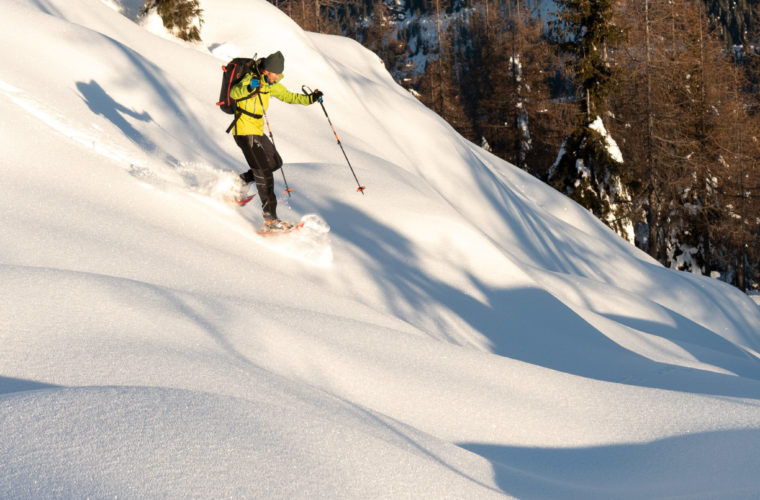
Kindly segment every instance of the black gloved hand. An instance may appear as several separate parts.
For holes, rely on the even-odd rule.
[[[320,90],[316,89],[310,94],[312,103],[319,101],[321,101],[323,94]]]

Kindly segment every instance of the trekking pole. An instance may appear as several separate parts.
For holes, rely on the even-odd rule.
[[[358,187],[356,192],[361,192],[364,196],[364,191],[366,188],[366,186],[361,185],[351,164],[342,145],[341,141],[334,127],[323,103],[322,96],[318,100],[326,117],[338,144],[341,150],[351,172],[356,182]],[[306,94],[312,94],[313,92],[310,88],[304,85],[301,90]]]
[[[266,111],[264,108],[263,101],[260,93],[257,94],[262,110],[262,114],[267,127],[268,132],[270,140],[275,150],[276,148],[271,128]],[[280,168],[281,173],[285,187],[283,193],[287,193],[288,197],[291,198],[291,193],[294,189],[289,188],[284,172],[284,164]],[[253,58],[254,60],[253,67],[259,82],[262,82],[262,76],[260,72],[258,67],[257,54],[255,54]]]
[[[290,193],[294,190],[289,188],[284,172],[283,166],[281,165],[280,170],[283,180],[285,187],[283,193],[287,193],[288,197],[292,197]],[[263,113],[269,136],[273,146],[275,146],[275,150],[277,149],[275,145],[273,136],[269,122],[265,111]],[[262,108],[263,110],[263,103]]]

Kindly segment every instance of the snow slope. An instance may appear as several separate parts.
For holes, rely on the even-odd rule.
[[[717,281],[667,270],[607,230],[586,211],[538,181],[467,142],[393,82],[378,59],[350,40],[305,33],[271,5],[259,0],[206,0],[203,45],[193,46],[159,36],[134,21],[137,0],[1,0],[3,18],[0,36],[0,235],[0,496],[12,498],[99,497],[538,498],[754,498],[760,495],[760,308],[740,292]],[[225,57],[283,51],[288,88],[318,87],[367,195],[360,195],[320,108],[271,104],[271,123],[294,196],[281,199],[281,217],[319,214],[331,231],[279,241],[256,238],[259,207],[231,208],[220,201],[220,192],[243,167],[242,156],[224,130],[230,120],[215,109],[220,68]]]

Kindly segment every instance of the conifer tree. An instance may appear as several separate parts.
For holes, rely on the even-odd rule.
[[[758,283],[760,258],[760,182],[760,120],[756,112],[757,96],[751,96],[742,90],[747,86],[742,69],[735,64],[726,64],[721,75],[723,83],[728,91],[721,100],[718,111],[725,121],[717,138],[722,147],[716,171],[719,182],[717,189],[720,211],[720,224],[713,226],[712,239],[718,250],[715,256],[720,265],[720,269],[726,280],[743,290],[748,290],[752,281]]]
[[[606,115],[608,98],[615,86],[615,73],[608,52],[623,39],[623,33],[613,22],[614,0],[557,0],[558,18],[552,25],[557,49],[568,57],[569,63],[573,70],[577,94],[578,109],[575,128],[564,144],[549,174],[549,183],[583,205],[617,232],[630,241],[634,239],[631,211],[631,181],[628,177],[623,160],[617,153],[617,146],[607,132],[602,119]]]
[[[682,187],[688,180],[686,164],[688,142],[681,130],[690,117],[685,117],[687,97],[684,77],[687,72],[680,54],[684,45],[680,36],[682,19],[677,19],[685,9],[684,0],[644,0],[640,2],[626,3],[618,13],[620,19],[625,21],[629,29],[626,50],[621,51],[618,62],[622,68],[619,91],[610,99],[616,119],[611,122],[612,130],[623,138],[621,145],[625,157],[634,167],[641,184],[641,197],[633,204],[643,213],[637,236],[637,244],[662,263],[668,265],[667,251],[671,246],[668,227],[676,224],[673,216],[681,205]]]
[[[624,33],[613,23],[613,10],[616,0],[555,0],[559,9],[557,22],[552,22],[552,28],[557,36],[555,41],[557,49],[570,57],[570,62],[584,107],[587,122],[592,120],[592,115],[603,115],[606,110],[607,98],[615,87],[615,73],[610,61],[608,51],[624,40]]]
[[[510,0],[504,5],[489,0],[475,6],[467,15],[454,44],[457,49],[457,65],[463,105],[470,122],[471,134],[458,130],[475,143],[486,144],[494,154],[535,175],[542,176],[555,157],[558,146],[568,134],[567,127],[560,125],[563,115],[560,108],[564,105],[551,98],[549,84],[553,55],[543,37],[543,24],[533,16],[526,0]]]
[[[199,0],[146,0],[142,10],[142,15],[147,15],[152,9],[156,9],[157,13],[161,18],[164,26],[169,32],[181,39],[187,41],[200,41],[200,29],[203,22],[202,17],[202,10],[199,4]]]
[[[368,6],[369,12],[365,13],[366,22],[359,30],[359,38],[362,44],[380,57],[389,71],[400,83],[404,83],[402,78],[404,60],[403,53],[406,48],[404,41],[397,38],[397,33],[393,23],[393,13],[382,0],[372,0],[372,4]]]
[[[441,0],[434,0],[433,4],[435,9],[436,17],[435,45],[432,49],[435,56],[429,57],[420,86],[421,99],[424,104],[439,115],[455,128],[463,131],[469,124],[462,105],[456,68],[457,64],[452,41],[456,26],[454,25],[446,26],[448,19],[444,19],[446,6]]]
[[[708,274],[717,270],[725,280],[745,289],[756,278],[758,268],[757,165],[760,160],[760,146],[757,135],[756,95],[746,93],[751,84],[718,37],[719,29],[708,22],[701,0],[645,0],[641,3],[628,3],[620,14],[631,26],[629,41],[618,62],[625,68],[625,77],[612,103],[619,133],[625,137],[622,146],[626,159],[638,167],[637,174],[645,187],[637,204],[646,214],[638,244],[666,266],[687,271]]]
[[[471,97],[476,115],[472,118],[478,122],[478,134],[485,139],[494,154],[516,164],[519,135],[516,114],[519,81],[515,77],[516,67],[512,64],[515,60],[516,49],[511,41],[513,26],[506,10],[500,9],[497,2],[487,1],[477,13],[472,16],[469,31],[478,34],[477,38],[473,38],[473,54],[464,61],[463,75],[466,79],[467,92]]]
[[[746,278],[752,271],[745,260],[753,253],[743,247],[753,241],[752,234],[757,232],[757,213],[751,199],[756,188],[756,169],[758,158],[756,118],[751,115],[752,105],[741,92],[747,85],[720,39],[720,28],[706,16],[703,3],[696,1],[690,11],[693,21],[684,24],[685,31],[683,60],[691,61],[688,88],[691,100],[689,112],[693,117],[685,131],[691,138],[688,167],[692,183],[686,184],[685,202],[681,212],[689,238],[674,233],[672,239],[682,246],[690,245],[700,272],[707,275],[719,274],[723,278],[744,288]]]
[[[483,57],[487,70],[483,76],[486,86],[481,103],[486,129],[484,135],[497,155],[524,169],[529,170],[526,164],[526,156],[532,148],[532,138],[529,127],[530,119],[528,108],[530,101],[531,88],[525,79],[533,68],[527,65],[528,27],[522,13],[526,11],[523,0],[508,0],[502,8],[498,8],[498,3],[491,7],[487,18],[486,44]],[[483,72],[478,67],[472,71]]]
[[[720,226],[721,210],[719,196],[720,180],[718,175],[723,146],[718,139],[725,115],[720,112],[723,91],[719,76],[726,71],[726,60],[715,30],[709,26],[702,0],[683,0],[671,14],[672,40],[668,55],[672,69],[664,70],[669,77],[665,82],[672,100],[669,104],[674,118],[671,130],[667,131],[668,145],[672,159],[667,165],[666,197],[668,201],[667,222],[662,233],[666,253],[664,262],[674,268],[710,275],[716,262],[714,236],[716,227]]]

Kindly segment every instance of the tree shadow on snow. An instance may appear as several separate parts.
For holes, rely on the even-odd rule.
[[[37,7],[42,12],[46,14],[58,17],[61,17],[61,14],[59,10],[53,6],[51,2],[44,0],[32,0],[31,3]]]
[[[19,392],[38,390],[43,389],[56,388],[61,386],[53,385],[30,380],[13,378],[0,376],[0,395]]]
[[[485,337],[492,353],[562,372],[604,381],[697,393],[756,398],[760,397],[760,385],[752,380],[657,362],[629,350],[613,341],[546,290],[536,287],[509,289],[492,288],[471,275],[469,280],[483,299],[477,299],[420,268],[412,241],[353,206],[332,199],[319,207],[302,207],[319,211],[331,224],[331,232],[352,245],[350,249],[370,273],[378,286],[382,288],[389,308],[399,317],[427,332],[431,337],[464,346],[476,344],[456,323],[440,316],[439,303],[449,309],[460,320]],[[689,331],[701,328],[682,316],[678,323],[679,327]],[[699,335],[719,338],[715,334],[703,329]],[[752,376],[758,373],[748,368],[743,375]],[[695,350],[695,357],[704,356],[704,352]],[[684,343],[683,347],[688,350],[694,346]],[[666,337],[669,332],[659,332]],[[716,357],[710,361],[721,361]]]
[[[138,113],[133,110],[126,107],[116,101],[95,81],[91,80],[89,83],[77,82],[76,86],[88,107],[93,113],[104,117],[120,129],[123,134],[129,138],[143,149],[150,152],[155,152],[157,148],[155,144],[132,126],[127,120],[125,116],[144,122],[152,121],[150,115],[146,112]]]
[[[496,482],[505,493],[520,498],[577,498],[581,499],[690,497],[719,498],[734,497],[751,498],[760,490],[760,477],[755,473],[760,467],[760,456],[755,452],[760,444],[760,435],[756,429],[707,432],[672,437],[639,444],[626,444],[580,448],[537,448],[470,443],[459,444],[461,447],[485,458],[492,463]]]
[[[224,151],[204,126],[207,120],[203,120],[191,113],[183,102],[182,94],[165,75],[163,70],[140,53],[105,35],[101,35],[103,45],[111,46],[127,60],[121,62],[123,73],[137,76],[156,96],[155,102],[160,102],[162,107],[161,116],[169,116],[181,125],[181,130],[175,132],[183,137],[182,143],[194,150],[202,150],[211,160],[214,165],[240,165],[243,160],[232,156]],[[151,153],[159,152],[160,144],[156,144],[130,124],[129,119],[144,122],[153,122],[151,115],[146,111],[139,113],[112,98],[95,80],[88,82],[77,82],[76,85],[83,99],[93,113],[104,116],[123,132],[129,138],[141,147]],[[173,167],[181,163],[169,154],[164,152],[166,162]],[[155,123],[162,129],[171,129],[171,123]],[[220,121],[219,126],[222,131],[225,125],[224,121]],[[114,56],[114,60],[118,60],[119,56]]]
[[[636,260],[634,248],[623,239],[600,227],[596,236],[604,240],[604,244],[599,246],[594,254],[584,254],[581,247],[563,239],[563,233],[554,231],[550,222],[537,216],[533,207],[527,205],[525,201],[498,179],[476,154],[471,153],[472,176],[480,183],[481,191],[493,207],[502,210],[504,224],[520,243],[526,247],[526,253],[535,257],[540,267],[559,273],[595,279],[597,263],[600,259],[610,262],[621,260],[621,255],[631,255],[632,259],[625,259],[624,265],[640,267],[639,274],[656,276],[664,282],[676,281],[686,288],[698,298],[695,307],[708,307],[723,315],[740,333],[754,330],[747,319],[735,311],[730,311],[710,297],[702,286],[695,286],[693,277],[667,269],[658,264],[644,260]],[[760,360],[742,348],[673,310],[661,305],[663,311],[669,318],[668,322],[658,322],[595,311],[599,314],[619,323],[662,338],[679,346],[700,361],[753,380],[760,380]],[[751,347],[760,348],[754,339],[744,337],[744,341]]]

